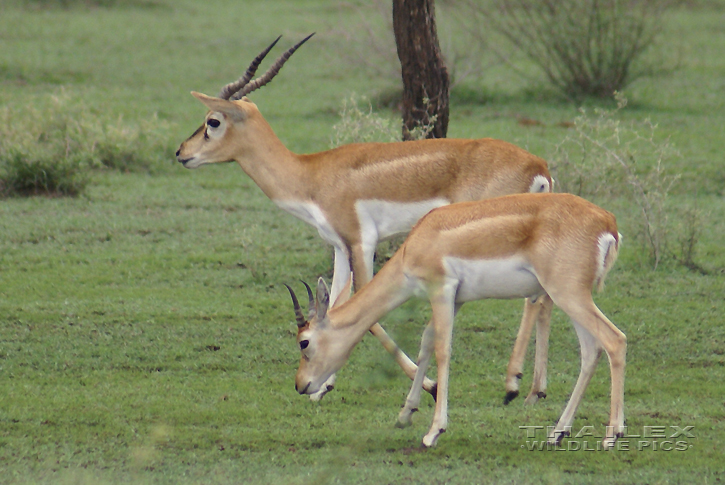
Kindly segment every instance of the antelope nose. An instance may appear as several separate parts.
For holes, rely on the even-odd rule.
[[[304,395],[308,389],[311,383],[312,382],[308,382],[306,386],[301,390],[299,388],[297,384],[296,382],[295,384],[295,389],[299,394]]]
[[[180,154],[180,148],[176,151],[175,155],[178,157]]]

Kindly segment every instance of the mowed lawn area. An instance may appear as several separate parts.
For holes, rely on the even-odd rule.
[[[235,163],[186,170],[175,161],[174,151],[204,120],[205,108],[188,93],[193,90],[211,95],[243,73],[252,58],[279,34],[284,35],[272,58],[311,32],[318,33],[294,55],[271,84],[250,96],[283,142],[299,154],[329,149],[344,100],[354,95],[371,98],[378,116],[397,124],[397,113],[384,102],[395,98],[400,82],[386,71],[391,59],[375,48],[359,49],[367,30],[384,31],[389,19],[361,5],[319,0],[241,1],[146,0],[82,2],[0,0],[0,103],[2,146],[9,147],[60,100],[60,111],[86,115],[84,123],[139,131],[130,151],[146,169],[87,168],[88,185],[78,197],[7,197],[0,205],[0,483],[286,483],[717,483],[725,480],[725,135],[725,1],[690,1],[662,18],[663,36],[645,58],[663,68],[626,88],[627,107],[612,115],[624,123],[654,123],[654,144],[671,146],[675,154],[663,162],[668,174],[678,176],[666,204],[674,210],[668,252],[679,256],[690,241],[696,245],[688,265],[667,256],[654,271],[640,231],[638,205],[621,191],[594,200],[617,215],[625,239],[618,261],[595,303],[629,337],[624,400],[628,433],[613,452],[596,451],[609,415],[609,369],[603,357],[575,419],[572,436],[558,449],[542,447],[543,427],[555,424],[579,374],[579,343],[563,311],[553,310],[547,398],[526,407],[522,397],[503,405],[505,371],[523,309],[522,301],[477,301],[462,307],[454,331],[448,430],[433,449],[420,449],[421,439],[429,427],[435,402],[426,394],[410,428],[393,427],[410,383],[374,338],[366,336],[338,375],[336,388],[317,404],[294,392],[294,376],[299,359],[293,310],[284,282],[303,292],[300,280],[313,284],[320,275],[330,281],[333,254],[314,229],[277,208]],[[503,138],[555,163],[583,103],[587,113],[615,108],[611,102],[592,100],[576,103],[558,99],[532,65],[516,60],[527,77],[498,62],[494,49],[481,49],[481,73],[459,78],[452,91],[449,138]],[[380,322],[408,354],[415,356],[430,305],[412,300]],[[438,1],[439,33],[446,49],[467,52],[471,43],[450,1]],[[524,395],[531,383],[534,347],[530,346],[521,387]]]

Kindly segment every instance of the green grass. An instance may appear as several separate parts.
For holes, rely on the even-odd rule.
[[[173,148],[153,173],[93,171],[84,196],[77,198],[12,198],[0,203],[0,483],[603,483],[713,483],[725,479],[721,448],[725,442],[724,359],[725,229],[724,122],[725,36],[722,7],[683,9],[666,19],[669,35],[680,40],[681,68],[667,76],[640,80],[627,93],[631,105],[621,115],[632,120],[651,118],[682,153],[670,169],[683,174],[672,203],[695,203],[707,214],[696,259],[710,274],[695,273],[670,263],[652,273],[644,251],[622,229],[626,242],[604,292],[594,297],[601,308],[629,337],[624,411],[633,434],[649,426],[695,426],[686,451],[636,450],[614,452],[528,451],[523,426],[550,425],[559,417],[579,371],[576,335],[559,310],[553,314],[548,398],[531,408],[518,399],[505,408],[502,403],[505,368],[523,306],[519,301],[472,302],[459,313],[454,335],[449,429],[432,451],[417,448],[432,416],[432,400],[425,398],[411,428],[398,431],[393,426],[409,384],[375,340],[366,337],[338,376],[338,388],[317,405],[295,394],[292,382],[297,363],[294,317],[284,284],[331,275],[330,251],[311,228],[279,211],[233,163],[188,172],[173,162]],[[340,60],[344,42],[328,33],[335,22],[352,23],[347,11],[328,1],[286,2],[139,2],[107,8],[22,8],[4,1],[0,24],[0,104],[15,109],[35,105],[61,88],[96,112],[143,128],[155,119],[165,123],[158,146],[176,146],[200,124],[205,109],[187,93],[194,89],[212,94],[243,71],[253,56],[281,32],[287,45],[313,30],[319,34],[295,55],[273,83],[252,96],[283,142],[299,153],[327,148],[342,100],[354,92],[374,98],[390,91],[390,84]],[[575,118],[577,110],[499,66],[481,79],[468,79],[453,98],[450,137],[502,137],[547,158],[567,132],[555,124]],[[415,354],[428,306],[412,301],[382,322],[407,352]],[[600,365],[577,415],[575,429],[588,424],[600,430],[609,410],[607,366]],[[626,199],[608,206],[624,223],[633,209]],[[530,385],[532,347],[521,389]],[[544,124],[527,128],[516,122],[524,116]]]

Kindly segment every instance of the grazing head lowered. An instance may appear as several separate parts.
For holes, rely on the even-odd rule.
[[[499,299],[524,298],[534,302],[547,297],[570,317],[579,338],[581,353],[581,372],[569,402],[549,437],[551,443],[559,443],[571,426],[575,413],[602,353],[606,353],[610,364],[611,386],[610,424],[603,445],[611,447],[624,430],[623,400],[626,338],[593,303],[592,289],[601,285],[616,260],[621,240],[614,215],[583,199],[569,194],[518,194],[482,201],[453,204],[433,210],[419,221],[401,247],[372,280],[345,303],[330,309],[327,287],[321,279],[318,283],[316,299],[308,289],[312,311],[306,320],[290,288],[299,329],[297,340],[302,355],[295,381],[296,390],[302,394],[313,394],[322,390],[328,378],[344,364],[354,347],[375,322],[416,294],[425,294],[431,305],[432,318],[423,333],[417,371],[405,405],[398,418],[399,426],[408,426],[418,405],[426,369],[434,350],[438,366],[437,399],[432,426],[423,439],[424,446],[433,446],[447,425],[448,380],[454,317],[464,302],[492,298]]]
[[[188,168],[234,160],[277,206],[314,227],[322,238],[334,248],[334,268],[329,297],[332,308],[348,300],[352,289],[359,290],[372,278],[374,253],[378,242],[408,232],[418,220],[432,209],[454,203],[492,198],[515,193],[547,193],[553,187],[546,160],[508,142],[489,138],[471,139],[435,139],[387,143],[355,143],[315,153],[297,154],[288,149],[275,134],[258,109],[246,96],[270,82],[290,57],[309,37],[286,51],[263,76],[253,80],[259,66],[278,39],[258,55],[241,78],[225,86],[216,97],[192,93],[207,109],[204,124],[182,143],[177,153],[177,160]],[[520,335],[510,361],[506,387],[508,399],[517,394],[528,337],[535,324],[537,329],[537,356],[531,393],[527,402],[542,394],[545,387],[545,365],[543,322],[547,322],[551,306],[541,303],[526,302]],[[416,375],[416,364],[397,346],[380,325],[374,324],[370,330],[411,379]],[[422,386],[435,397],[435,382],[426,378]],[[332,378],[312,399],[319,399],[332,385]]]

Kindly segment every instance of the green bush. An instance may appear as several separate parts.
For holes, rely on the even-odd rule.
[[[80,194],[87,185],[89,169],[115,169],[123,171],[150,171],[159,166],[158,162],[167,152],[165,131],[166,125],[156,119],[136,125],[125,124],[121,118],[111,121],[92,111],[79,100],[62,91],[58,94],[43,97],[20,108],[6,107],[0,111],[0,190],[3,196],[48,194],[73,196]]]
[[[504,38],[519,52],[541,69],[551,84],[566,97],[577,100],[587,96],[609,98],[639,77],[652,73],[656,70],[642,63],[642,56],[655,41],[661,29],[661,17],[668,7],[677,4],[679,0],[493,0],[487,3],[476,0],[456,0],[470,11],[470,17],[478,19],[475,29],[497,33]]]
[[[552,159],[551,168],[558,190],[590,198],[603,199],[612,202],[616,199],[625,200],[633,210],[624,220],[635,239],[647,248],[654,269],[665,259],[676,260],[691,268],[698,267],[693,260],[704,214],[696,210],[676,206],[671,202],[670,191],[681,175],[668,172],[667,165],[681,156],[672,146],[669,139],[661,139],[656,134],[657,126],[649,120],[625,122],[619,119],[619,112],[627,105],[626,97],[616,93],[617,108],[613,110],[595,109],[592,114],[582,108],[574,123],[574,130],[560,142]]]
[[[333,135],[331,141],[331,147],[336,147],[344,144],[372,142],[389,142],[402,141],[401,119],[395,120],[381,116],[375,112],[369,99],[365,96],[359,97],[354,93],[348,98],[344,99],[339,113],[340,121],[333,126]],[[435,126],[436,116],[432,116],[427,125],[420,125],[409,131],[412,140],[425,139]],[[424,98],[425,103],[429,101]]]
[[[369,99],[365,96],[359,97],[354,93],[348,98],[344,99],[339,113],[340,121],[333,126],[333,135],[331,141],[332,148],[345,144],[371,142],[386,142],[401,141],[401,134],[400,125],[375,113]]]
[[[81,165],[68,158],[63,158],[61,153],[56,160],[46,156],[40,156],[36,158],[29,154],[16,151],[11,151],[3,156],[2,170],[0,174],[0,194],[5,196],[12,195],[28,196],[33,195],[42,195],[75,196],[81,193],[87,185],[88,177]]]

